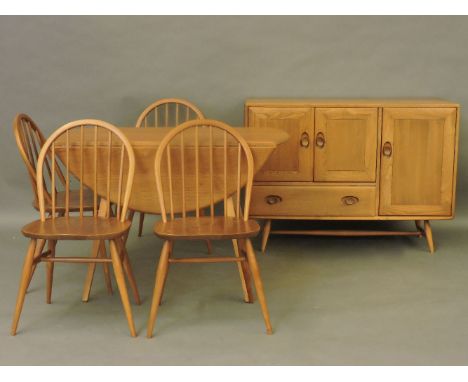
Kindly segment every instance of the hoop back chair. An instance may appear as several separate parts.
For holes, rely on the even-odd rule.
[[[46,140],[42,132],[33,120],[27,114],[19,114],[14,118],[13,129],[18,149],[27,169],[32,186],[34,197],[33,207],[39,210],[36,173],[39,153]],[[69,210],[74,211],[79,211],[79,192],[75,190],[70,190]],[[58,214],[64,211],[65,194],[58,191],[56,186],[56,210]],[[84,199],[83,208],[87,211],[92,211],[92,193],[88,188],[84,188]],[[45,202],[45,208],[49,213],[51,208],[51,192],[47,188],[44,190]],[[61,185],[65,186],[65,178],[59,166],[56,167],[57,177],[57,186]],[[46,167],[49,171],[51,167],[51,159],[49,155],[45,160]]]
[[[168,128],[175,127],[184,122],[195,119],[203,119],[204,115],[198,107],[186,100],[175,98],[165,98],[156,101],[148,106],[140,115],[136,123],[136,128],[159,127],[163,127]],[[141,237],[142,233],[145,214],[140,211],[138,236]]]
[[[255,254],[250,239],[258,234],[260,227],[256,221],[248,219],[253,178],[253,156],[248,144],[236,130],[224,123],[213,120],[194,120],[185,123],[175,128],[166,135],[159,146],[155,160],[155,175],[162,220],[156,223],[154,230],[155,234],[164,240],[157,271],[146,336],[151,337],[162,296],[169,264],[176,263],[194,263],[233,262],[237,263],[243,288],[247,290],[247,302],[253,301],[250,285],[250,273],[253,278],[268,334],[272,331],[262,282]],[[177,240],[233,240],[236,257],[206,257],[176,258],[172,256],[173,242]],[[209,207],[209,216],[200,216],[200,207]],[[241,187],[245,184],[244,202],[241,206]],[[216,212],[222,203],[223,213],[217,216]],[[217,206],[215,201],[221,201]]]
[[[30,116],[23,114],[18,114],[15,118],[13,124],[13,129],[18,149],[26,167],[32,187],[34,197],[33,206],[36,210],[39,210],[36,173],[39,153],[46,140],[42,132]],[[55,201],[56,211],[58,215],[63,215],[65,208],[65,192],[59,190],[64,189],[66,180],[59,165],[60,159],[56,157],[56,165],[55,170],[57,175],[55,191]],[[70,189],[68,199],[69,211],[80,211],[80,195],[79,190]],[[83,211],[93,211],[93,193],[87,186],[83,191]],[[50,215],[52,202],[51,191],[44,187],[45,207],[46,211]],[[105,280],[108,292],[112,295],[112,284],[107,264],[103,264]],[[99,250],[101,256],[106,256],[105,247],[102,243],[94,243],[95,248],[92,250]],[[47,170],[50,178],[51,160],[50,155],[44,159]],[[42,252],[46,243],[44,240],[38,240],[36,251]],[[50,303],[50,295],[47,295],[47,303]],[[36,266],[34,266],[31,278],[33,276]],[[89,298],[89,289],[86,294]],[[48,264],[49,269],[53,264]]]
[[[139,303],[139,296],[129,259],[122,239],[129,229],[131,224],[126,217],[135,169],[135,159],[133,149],[124,135],[115,127],[103,121],[88,119],[68,123],[54,132],[42,147],[37,162],[36,180],[42,180],[37,182],[37,191],[40,215],[40,219],[26,225],[22,230],[23,235],[31,239],[24,263],[11,331],[14,336],[16,332],[28,284],[34,265],[40,262],[54,264],[55,262],[95,264],[102,263],[112,264],[131,335],[136,336],[128,295],[125,283],[124,270],[127,275],[137,303]],[[109,241],[111,258],[94,256],[90,257],[56,257],[56,243],[60,240],[92,240],[96,242]],[[57,193],[53,191],[57,188],[58,172],[58,159],[63,167],[62,171],[65,200],[63,213],[58,216]],[[70,183],[72,171],[79,177],[79,209],[72,215]],[[84,192],[85,182],[93,188],[93,210],[91,216],[87,216],[84,207]],[[36,251],[38,240],[48,241],[51,249],[44,253]],[[46,190],[48,184],[51,190],[50,216],[46,216]],[[47,284],[49,299],[52,285],[53,267],[51,267]],[[110,199],[116,202],[116,215],[111,214]],[[99,201],[99,194],[106,198]]]

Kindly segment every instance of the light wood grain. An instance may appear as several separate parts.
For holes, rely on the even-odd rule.
[[[41,262],[47,263],[47,277],[46,302],[51,303],[52,284],[54,263],[58,262],[75,263],[112,263],[132,336],[136,335],[123,276],[120,252],[124,261],[124,267],[130,279],[132,288],[136,289],[127,254],[123,247],[119,251],[117,247],[128,231],[131,222],[127,220],[127,213],[135,169],[135,159],[132,147],[123,134],[115,127],[103,121],[95,120],[79,120],[67,124],[55,131],[43,145],[37,160],[36,179],[41,179],[37,183],[37,196],[39,207],[40,219],[28,224],[22,229],[22,233],[31,239],[31,245],[26,258],[12,326],[12,334],[15,334],[24,298],[25,288],[29,283],[34,264]],[[109,201],[100,201],[106,209],[99,212],[97,208],[98,198],[94,192],[92,209],[94,216],[85,216],[84,202],[85,190],[83,182],[85,169],[85,163],[89,159],[93,165],[86,167],[94,188],[98,189],[97,181],[98,163],[108,175],[103,177],[108,182],[101,188],[110,194],[109,188],[117,188],[112,192],[116,197],[116,217],[111,216]],[[95,252],[92,257],[60,257],[55,255],[56,240],[93,240]],[[70,194],[69,167],[73,158],[79,173],[78,208],[75,215],[69,205],[72,198]],[[65,137],[65,160],[60,164],[56,157],[56,141]],[[49,242],[49,251],[35,256],[31,254],[31,249],[36,246],[36,240]],[[112,260],[104,255],[97,256],[104,249],[102,240],[110,240]],[[57,183],[66,188],[63,192],[65,205],[57,206]],[[45,175],[50,177],[51,185],[50,212],[46,207],[47,193]],[[107,138],[104,150],[98,150],[98,129]],[[92,149],[85,161],[85,130],[92,133],[87,135],[87,141]],[[110,168],[115,169],[116,181],[110,185]],[[98,157],[100,153],[107,150],[108,162]],[[79,138],[73,144],[70,140],[70,130]],[[119,153],[118,160],[111,160],[115,148]],[[63,166],[65,166],[66,177],[61,176]],[[92,282],[93,269],[88,275]],[[47,158],[51,158],[50,166]]]
[[[175,98],[166,98],[155,101],[145,109],[139,117],[136,123],[136,128],[145,127],[174,127],[189,120],[196,119],[202,119],[204,116],[200,109],[192,103],[186,100]],[[142,237],[144,218],[144,212],[140,212],[138,232],[138,236]],[[163,126],[160,125],[161,118],[163,122]],[[155,124],[150,124],[152,120]]]
[[[142,112],[138,118],[135,126],[138,128],[145,127],[174,127],[189,120],[196,119],[203,119],[204,116],[201,110],[195,105],[189,101],[177,98],[164,98],[156,101],[151,104]]]
[[[157,214],[161,213],[156,190],[154,174],[154,159],[157,148],[164,137],[173,129],[171,128],[146,129],[123,128],[119,129],[132,145],[135,153],[136,163],[135,174],[131,197],[129,203],[129,208],[135,211],[140,211]],[[258,171],[278,145],[288,140],[288,134],[280,130],[267,128],[256,131],[244,128],[236,128],[237,132],[246,140],[250,147],[254,158],[254,172]],[[185,136],[186,154],[186,173],[191,175],[186,178],[187,184],[203,184],[210,181],[206,174],[196,170],[195,139],[194,133],[189,133]],[[84,170],[84,184],[93,189],[94,180],[93,167],[93,133],[85,131],[84,144],[85,159]],[[79,174],[79,156],[77,152],[79,136],[70,131],[70,171],[74,174]],[[111,185],[110,200],[115,203],[117,197],[117,188],[118,172],[114,165],[119,157],[119,150],[113,147],[112,151]],[[98,134],[98,162],[106,161],[106,136]],[[102,166],[98,166],[98,194],[106,198],[107,190],[102,181],[106,176],[106,171]],[[222,157],[224,149],[224,137],[216,136],[213,142],[215,157]],[[62,158],[66,157],[65,142],[65,136],[56,143],[56,154]],[[229,161],[235,161],[237,157],[237,146],[228,146]],[[202,132],[199,137],[200,147],[205,147],[208,141],[206,132]],[[200,198],[198,209],[210,206],[210,199]],[[199,159],[198,166],[208,165],[208,159],[203,153]],[[237,185],[234,179],[228,179],[229,192],[234,191]],[[179,148],[174,147],[175,155],[178,159],[174,163],[176,169],[180,164],[180,157]],[[176,185],[181,182],[180,169],[174,173],[174,181]],[[223,162],[215,161],[215,171],[223,171]],[[182,210],[182,206],[177,205],[181,199],[180,195],[175,196],[175,210]],[[223,199],[223,194],[215,193],[214,199],[215,203]],[[186,210],[192,210],[198,207],[192,205],[187,201]],[[164,182],[168,183],[167,170],[163,169]],[[199,173],[198,183],[192,174]],[[219,191],[223,191],[223,187],[219,187]]]
[[[314,110],[311,108],[278,108],[250,107],[249,112],[248,127],[255,127],[256,132],[266,128],[275,128],[280,129],[288,133],[290,139],[278,147],[255,177],[257,181],[267,180],[290,181],[311,181],[313,178],[313,162]]]
[[[207,217],[188,217],[180,219],[171,220],[167,222],[157,222],[154,228],[154,233],[163,239],[169,240],[174,238],[178,239],[197,240],[204,240],[237,239],[255,236],[259,233],[260,227],[254,220],[245,221],[239,218],[217,217],[205,216]]]
[[[314,181],[359,182],[374,182],[376,178],[378,112],[377,108],[317,108],[315,112],[315,144]]]
[[[26,167],[31,183],[34,197],[33,202],[34,208],[39,209],[37,190],[37,180],[36,176],[37,164],[39,153],[46,140],[43,133],[31,117],[25,114],[17,114],[13,123],[13,130],[18,149]],[[51,211],[52,207],[52,197],[55,197],[55,206],[57,211],[65,210],[66,206],[72,211],[76,211],[80,209],[80,190],[70,190],[69,184],[65,185],[69,181],[69,177],[66,179],[60,167],[55,166],[54,177],[54,181],[60,182],[69,192],[69,195],[55,187],[55,196],[49,189],[45,188],[45,207],[46,211]],[[85,189],[84,191],[82,208],[86,211],[90,211],[93,209],[92,198],[92,193],[89,189]],[[47,171],[45,175],[46,185],[51,179],[51,160],[50,155],[45,160],[45,164]]]
[[[456,108],[426,108],[422,109],[397,108],[384,110],[382,161],[382,170],[380,205],[380,215],[443,215],[450,216],[452,212],[455,142],[456,131],[455,126]],[[388,152],[384,152],[387,144]]]
[[[252,214],[255,216],[271,217],[286,216],[302,216],[306,218],[310,216],[336,216],[340,217],[347,216],[357,216],[361,217],[366,216],[372,217],[376,215],[375,203],[374,203],[376,196],[375,187],[357,187],[333,185],[327,186],[303,185],[305,186],[278,185],[272,186],[256,185],[253,188],[252,205]]]
[[[297,141],[298,133],[308,128],[314,130],[314,139],[302,140],[314,146],[307,155],[315,157],[303,159],[300,151],[289,148],[280,163],[274,163],[256,176],[252,200],[252,215],[267,220],[261,245],[264,251],[270,232],[272,219],[349,220],[445,220],[454,218],[455,204],[459,124],[459,104],[441,99],[408,98],[396,99],[284,99],[250,99],[245,102],[244,123],[256,131],[262,130],[270,117],[296,115],[297,123],[284,122],[284,129]],[[302,177],[296,179],[283,169],[308,160],[310,164]],[[346,206],[336,202],[337,184],[350,188],[348,197],[343,196]],[[300,114],[306,110],[314,110],[315,122],[299,124]],[[407,235],[420,236],[419,229]],[[429,226],[426,238],[431,235]],[[320,193],[321,188],[330,192]]]
[[[258,106],[267,107],[283,107],[287,108],[294,107],[309,107],[312,105],[318,107],[459,107],[458,103],[453,102],[437,98],[374,98],[372,99],[358,98],[277,98],[258,98],[254,99],[247,99],[245,102],[246,107]]]
[[[194,120],[181,124],[166,135],[157,151],[154,166],[157,192],[160,205],[162,221],[155,224],[154,233],[165,240],[158,265],[146,335],[151,338],[159,308],[169,265],[175,263],[237,263],[244,293],[244,300],[252,301],[249,280],[251,272],[254,281],[268,333],[271,333],[271,326],[260,276],[253,249],[239,244],[239,241],[249,243],[249,238],[258,234],[260,227],[255,221],[249,219],[250,202],[254,171],[254,158],[247,142],[237,130],[221,122],[213,120]],[[173,242],[177,240],[201,240],[220,240],[227,239],[232,241],[235,249],[235,257],[174,257],[171,250]],[[217,199],[224,203],[224,216],[215,216],[214,204]],[[200,216],[200,204],[209,207],[209,216]],[[244,201],[240,202],[240,187],[245,184]],[[216,152],[215,142],[222,141],[222,148]],[[191,171],[184,172],[191,163],[195,164]],[[236,209],[231,198],[236,193]],[[179,182],[174,182],[175,174],[179,174]],[[163,175],[163,169],[167,169],[167,179]],[[185,144],[180,145],[182,134]],[[195,147],[190,147],[189,142],[194,142]],[[193,212],[194,216],[188,216],[188,212]],[[250,273],[246,267],[247,262]],[[192,180],[188,177],[190,173]]]

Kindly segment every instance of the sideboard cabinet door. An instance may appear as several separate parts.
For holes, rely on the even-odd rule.
[[[376,177],[377,140],[378,134],[378,108],[316,108],[315,113],[315,149],[314,180],[326,182],[374,182]]]
[[[313,108],[294,107],[290,108],[280,107],[276,108],[260,107],[249,107],[248,122],[249,127],[261,128],[263,127],[278,128],[286,131],[289,135],[289,140],[278,147],[268,160],[262,169],[255,177],[256,181],[313,181],[313,139],[314,129]]]
[[[381,155],[380,215],[443,215],[448,216],[452,214],[452,208],[456,138],[456,108],[385,108],[383,114],[383,123]]]

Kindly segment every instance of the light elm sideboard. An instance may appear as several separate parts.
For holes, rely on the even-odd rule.
[[[459,104],[439,99],[270,99],[250,99],[245,102],[245,126],[256,129],[270,127],[282,129],[289,134],[290,139],[278,147],[255,178],[250,213],[251,217],[265,220],[261,249],[264,251],[270,234],[294,234],[360,236],[394,235],[425,236],[431,253],[435,251],[430,221],[454,218],[459,124]],[[415,231],[349,230],[272,230],[272,220],[305,220],[415,220]]]

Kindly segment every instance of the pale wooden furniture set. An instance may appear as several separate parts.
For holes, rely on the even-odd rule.
[[[60,128],[45,142],[36,125],[25,115],[15,118],[14,127],[16,139],[24,160],[31,168],[30,177],[36,184],[40,219],[24,226],[22,232],[30,241],[22,272],[11,332],[15,335],[29,283],[37,264],[44,261],[47,265],[47,303],[51,301],[53,266],[54,262],[89,263],[82,301],[87,301],[96,264],[102,263],[107,276],[109,263],[113,266],[131,336],[137,336],[125,281],[126,276],[138,305],[140,300],[125,244],[134,210],[146,213],[161,214],[167,225],[155,226],[155,233],[164,238],[165,242],[160,262],[147,334],[152,335],[157,309],[161,298],[168,262],[233,262],[237,264],[246,303],[254,301],[250,284],[252,276],[268,333],[272,331],[261,280],[250,238],[258,233],[259,227],[257,223],[248,219],[248,208],[253,176],[264,164],[277,145],[287,141],[288,134],[275,129],[256,132],[246,129],[234,129],[220,122],[206,119],[193,120],[174,128],[139,129],[135,128],[117,128],[103,121],[91,120],[75,121]],[[209,255],[205,258],[177,259],[172,256],[172,243],[179,238],[183,239],[202,240],[233,240],[234,257],[218,257]],[[93,244],[91,257],[56,257],[56,243],[61,240],[91,240]],[[158,173],[163,184],[172,186],[165,191],[164,201],[171,201],[170,218],[165,217],[164,202],[159,199],[156,184]],[[184,184],[198,187],[199,197],[197,202],[184,188]],[[177,141],[178,148],[171,149],[174,144],[167,139],[180,133],[185,138],[182,145]],[[225,216],[214,216],[214,205],[224,201]],[[159,149],[165,151],[162,167],[155,156]],[[245,201],[241,205],[241,189],[246,190]],[[105,241],[109,241],[110,259],[106,252]],[[207,207],[211,212],[205,218],[202,212]],[[179,200],[186,191],[186,202]],[[46,241],[50,248],[43,252]],[[108,292],[112,291],[109,277]],[[187,225],[197,230],[186,230]],[[41,139],[32,140],[35,135]]]
[[[394,235],[425,236],[431,252],[435,250],[429,220],[451,219],[454,215],[459,109],[457,104],[438,100],[248,100],[245,105],[245,128],[235,129],[219,121],[205,119],[202,112],[193,104],[180,99],[163,99],[152,104],[140,115],[135,128],[119,128],[99,120],[82,120],[69,123],[56,130],[47,141],[34,122],[27,115],[19,114],[14,121],[15,136],[20,153],[26,165],[34,193],[34,207],[40,211],[40,219],[26,225],[22,231],[30,241],[23,268],[11,332],[15,335],[29,283],[39,262],[46,262],[46,302],[51,303],[54,263],[60,262],[89,264],[81,300],[88,301],[96,265],[102,263],[108,293],[113,294],[109,265],[113,268],[131,336],[137,335],[126,285],[127,278],[136,304],[141,303],[126,246],[126,241],[135,211],[141,212],[138,233],[141,237],[145,212],[162,216],[154,227],[154,233],[163,240],[147,327],[147,337],[152,337],[170,263],[232,262],[237,264],[245,302],[253,302],[252,281],[255,287],[268,335],[272,332],[263,286],[251,240],[260,230],[258,223],[250,218],[265,220],[261,249],[265,251],[269,234],[344,235]],[[271,221],[276,219],[327,220],[415,220],[416,231],[381,231],[271,230]],[[87,257],[58,257],[55,245],[61,240],[91,240],[92,254]],[[173,249],[176,240],[205,240],[208,246],[208,254],[202,257],[175,257]],[[211,255],[211,240],[232,240],[234,257],[223,257]],[[216,216],[217,208],[223,212]]]
[[[282,129],[290,135],[290,139],[276,150],[255,178],[252,194],[251,217],[265,220],[261,251],[265,251],[269,234],[339,235],[344,236],[404,235],[421,237],[425,235],[430,252],[435,252],[430,221],[454,218],[458,146],[459,104],[437,99],[358,100],[292,99],[252,99],[245,102],[245,126],[258,131],[265,127]],[[416,226],[414,231],[299,230],[272,229],[272,220],[414,220]]]

